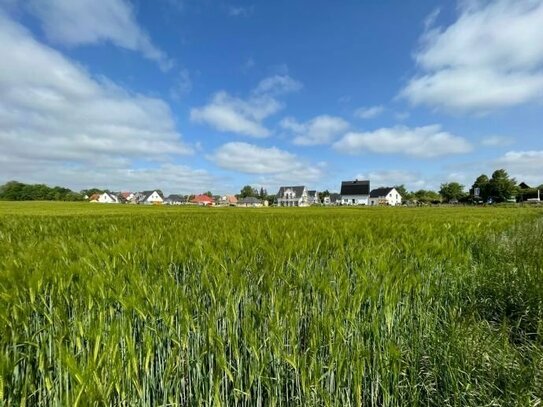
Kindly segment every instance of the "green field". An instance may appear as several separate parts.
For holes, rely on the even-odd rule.
[[[153,207],[55,203],[0,203],[0,406],[71,405],[256,406],[537,406],[543,402],[543,210],[524,208],[369,208],[264,209]]]

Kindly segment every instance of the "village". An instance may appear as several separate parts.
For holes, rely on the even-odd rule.
[[[292,186],[281,186],[276,194],[269,196],[263,192],[259,195],[255,189],[254,196],[241,196],[245,194],[212,195],[211,193],[204,193],[192,195],[171,194],[166,197],[159,189],[139,192],[109,192],[95,193],[86,197],[90,203],[118,204],[165,205],[227,206],[244,207],[266,207],[270,206],[287,207],[306,207],[315,205],[334,206],[342,205],[349,206],[397,206],[402,204],[402,197],[395,187],[382,187],[371,189],[369,180],[353,180],[349,181],[342,181],[339,193],[320,193],[316,190],[310,190],[306,185]]]

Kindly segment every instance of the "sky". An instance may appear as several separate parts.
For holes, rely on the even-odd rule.
[[[543,0],[380,0],[277,0],[273,1],[179,0],[0,0],[0,184],[9,180],[65,186],[77,190],[94,187],[133,191],[159,188],[168,193],[237,193],[246,183],[274,194],[280,185],[306,185],[311,189],[338,191],[342,180],[370,179],[372,187],[405,184],[409,190],[436,188],[443,182],[457,181],[469,187],[477,176],[504,167],[516,180],[535,185],[543,184]]]

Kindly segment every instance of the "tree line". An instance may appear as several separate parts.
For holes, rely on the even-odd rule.
[[[23,201],[41,200],[52,201],[83,201],[85,196],[80,193],[70,190],[70,189],[58,186],[52,187],[42,184],[26,184],[16,181],[10,181],[0,187],[0,200]]]

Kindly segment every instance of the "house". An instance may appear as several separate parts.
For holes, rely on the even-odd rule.
[[[254,197],[247,197],[240,199],[237,204],[237,206],[242,207],[261,207],[263,206],[263,202],[259,199]]]
[[[116,204],[120,203],[120,201],[118,197],[114,194],[107,192],[103,192],[105,193],[100,194],[97,202],[102,203],[112,203]]]
[[[218,203],[219,203],[219,205],[231,206],[235,206],[238,202],[238,199],[233,195],[224,195],[226,196],[221,196]]]
[[[315,190],[311,190],[309,191],[308,192],[308,201],[309,205],[319,204],[321,203],[320,201],[318,192]]]
[[[277,205],[287,207],[295,207],[310,206],[309,202],[308,191],[305,186],[281,186],[276,196],[277,198]]]
[[[185,199],[182,195],[172,194],[165,198],[164,200],[164,204],[167,205],[180,205],[184,203],[185,203]]]
[[[341,184],[341,188],[340,192],[341,198],[341,205],[368,205],[370,192],[370,180],[355,180],[353,181],[343,181]]]
[[[530,189],[532,188],[524,182],[521,182],[519,185],[519,187],[521,190]]]
[[[137,203],[140,204],[162,204],[164,201],[164,197],[160,191],[156,190],[153,190],[149,191],[144,191],[140,193],[138,193],[137,199]]]
[[[100,195],[102,194],[96,193],[94,194],[92,194],[89,199],[89,202],[94,203],[98,203],[99,201]]]
[[[190,201],[192,204],[196,204],[202,206],[210,206],[214,204],[214,202],[213,198],[212,198],[207,195],[201,194],[202,195],[197,195]]]
[[[337,193],[331,193],[330,195],[323,198],[323,203],[325,206],[338,205],[341,203],[341,195]]]
[[[401,205],[402,201],[402,197],[394,187],[384,187],[380,188],[374,189],[370,192],[369,205],[372,206],[385,205],[394,206]]]
[[[135,196],[135,194],[131,192],[121,192],[119,195],[122,201],[127,202],[131,202],[134,200]]]

